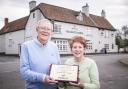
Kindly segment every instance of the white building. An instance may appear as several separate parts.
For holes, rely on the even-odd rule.
[[[9,19],[5,18],[5,25],[2,29],[1,31],[0,29],[0,53],[11,54],[19,54],[21,42],[22,44],[24,41],[25,23],[26,25],[27,19],[29,17],[23,17],[23,18],[13,21],[9,23],[8,24],[8,20]]]
[[[68,42],[71,37],[76,35],[80,35],[86,38],[89,40],[87,44],[88,45],[86,51],[86,53],[96,53],[94,52],[101,53],[105,47],[107,50],[107,52],[117,52],[117,47],[115,44],[115,29],[105,17],[105,11],[102,11],[100,16],[93,15],[89,13],[89,7],[87,3],[85,7],[84,5],[82,8],[82,11],[75,11],[61,7],[51,5],[43,3],[42,3],[37,6],[35,1],[31,1],[29,4],[30,8],[30,12],[29,16],[24,17],[20,19],[16,20],[12,22],[8,22],[8,20],[6,17],[5,22],[5,26],[1,29],[0,34],[0,51],[1,53],[10,54],[18,54],[20,51],[20,45],[25,41],[27,41],[33,39],[37,37],[36,29],[36,25],[37,21],[44,18],[49,20],[52,21],[52,22],[54,26],[54,34],[52,37],[52,41],[53,41],[57,44],[61,54],[68,54],[72,53],[70,51],[69,44]]]

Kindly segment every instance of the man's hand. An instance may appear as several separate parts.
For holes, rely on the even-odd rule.
[[[50,76],[46,75],[45,77],[45,81],[44,79],[45,83],[52,84],[58,83],[58,81],[56,81],[52,78]]]

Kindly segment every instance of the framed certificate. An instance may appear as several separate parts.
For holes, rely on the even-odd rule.
[[[50,73],[50,77],[51,77],[58,81],[67,81],[74,82],[78,82],[78,73],[79,67],[76,65],[60,65],[52,64],[51,66]]]

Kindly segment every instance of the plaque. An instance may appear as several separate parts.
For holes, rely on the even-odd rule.
[[[79,67],[76,65],[62,65],[52,64],[50,70],[50,77],[51,77],[56,80],[59,81],[65,81],[74,82],[78,82],[78,73]]]

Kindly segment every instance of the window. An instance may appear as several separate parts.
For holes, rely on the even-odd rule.
[[[109,37],[109,32],[107,31],[105,31],[105,37],[109,38],[107,37]]]
[[[13,39],[9,39],[9,45],[7,46],[12,47],[13,43]]]
[[[104,49],[105,47],[108,51],[109,49],[109,44],[104,44]]]
[[[113,37],[114,35],[112,32],[111,36]]]
[[[99,45],[101,43],[99,40]]]
[[[54,23],[54,27],[53,32],[56,33],[61,33],[61,25],[55,24]]]
[[[114,49],[114,44],[112,44],[112,49]]]
[[[99,34],[102,36],[104,35],[103,31]]]
[[[87,29],[87,36],[92,36],[92,30],[91,29]]]
[[[35,13],[33,13],[33,18],[35,18]]]
[[[104,36],[104,30],[103,29],[99,29],[99,34],[100,36]]]
[[[90,50],[92,49],[92,43],[87,43],[87,49]]]
[[[32,31],[30,27],[29,26],[27,30],[26,28],[26,37],[28,38],[32,37]]]
[[[68,50],[68,40],[54,40],[54,43],[56,43],[60,52],[67,52]]]

